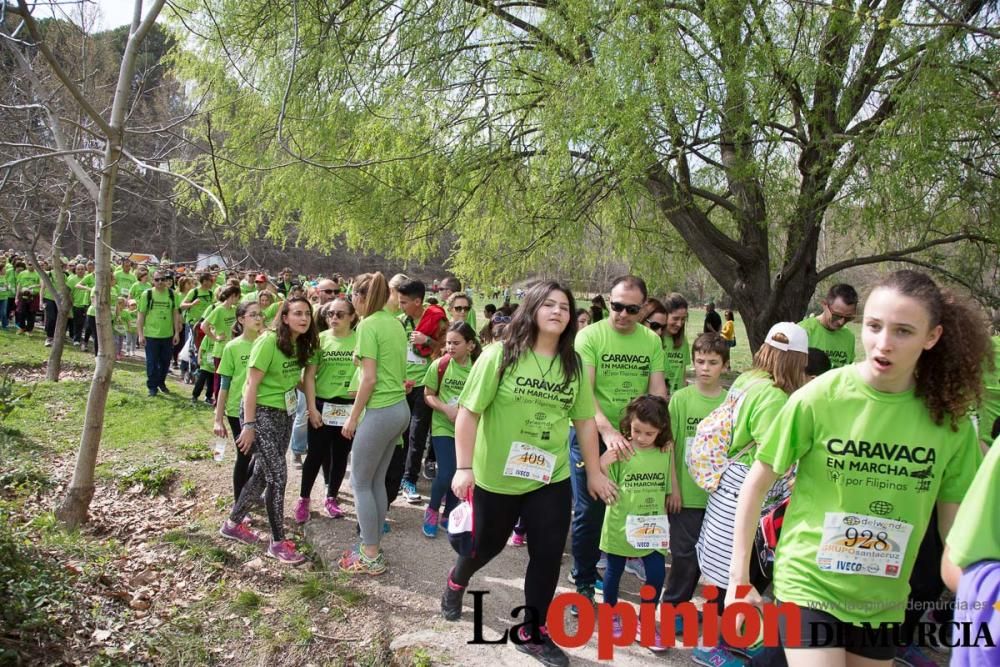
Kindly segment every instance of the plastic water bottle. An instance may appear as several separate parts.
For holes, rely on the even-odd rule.
[[[214,461],[219,462],[223,461],[227,444],[226,438],[216,437],[213,443],[213,457]]]

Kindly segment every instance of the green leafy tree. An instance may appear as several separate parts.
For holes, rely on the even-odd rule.
[[[992,244],[998,235],[991,181],[997,160],[996,10],[987,0],[782,2],[727,0],[604,2],[593,0],[398,0],[381,3],[296,0],[290,2],[189,0],[182,26],[192,32],[177,63],[210,97],[198,138],[207,152],[199,164],[244,223],[244,232],[321,246],[343,241],[356,248],[418,259],[438,251],[442,238],[452,240],[452,266],[461,276],[485,283],[545,269],[553,257],[585,274],[597,247],[663,283],[698,260],[732,299],[744,317],[752,346],[758,346],[772,321],[801,318],[817,284],[845,268],[892,259],[938,266],[931,253],[953,244]],[[821,260],[818,244],[825,234],[854,239],[853,253]]]

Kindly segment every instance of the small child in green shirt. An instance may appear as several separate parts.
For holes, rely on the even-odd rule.
[[[126,308],[122,313],[122,318],[125,324],[126,329],[124,354],[127,356],[134,356],[136,349],[136,323],[138,311],[137,302],[132,299],[126,299]]]
[[[123,315],[127,310],[127,304],[126,299],[122,297],[118,297],[115,302],[115,307],[112,316],[112,326],[115,345],[116,356],[116,360],[120,361],[123,360],[124,345],[127,332],[127,326]]]
[[[199,365],[197,378],[192,393],[191,404],[196,404],[203,387],[205,390],[205,402],[210,405],[214,405],[214,368],[213,353],[215,342],[209,335],[202,338],[198,353],[198,361]]]

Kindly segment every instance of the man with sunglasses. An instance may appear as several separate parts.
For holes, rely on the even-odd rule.
[[[664,354],[660,337],[647,327],[639,325],[647,298],[646,283],[639,277],[629,275],[616,278],[611,287],[611,316],[581,329],[576,335],[575,348],[580,356],[586,376],[593,388],[601,454],[608,449],[620,450],[627,459],[633,449],[619,427],[629,401],[647,393],[666,398],[667,392],[664,376]],[[572,531],[572,550],[574,564],[571,576],[579,592],[593,601],[598,574],[599,544],[606,505],[599,499],[595,500],[588,494],[586,472],[575,429],[570,429],[571,478],[574,500]]]
[[[855,358],[855,335],[845,326],[856,317],[858,298],[856,290],[848,284],[835,284],[829,291],[825,298],[821,302],[823,310],[821,314],[815,317],[806,319],[799,323],[808,333],[809,347],[815,347],[826,353],[830,360],[832,368],[839,368],[853,363]]]
[[[178,299],[170,286],[171,281],[164,272],[156,271],[153,276],[153,288],[140,295],[137,322],[138,343],[145,346],[148,396],[155,397],[159,392],[170,393],[165,383],[169,368],[174,346],[178,343],[182,326]]]
[[[340,292],[338,285],[331,279],[325,278],[319,281],[315,289],[319,300],[318,302],[317,309],[324,304],[333,301]]]

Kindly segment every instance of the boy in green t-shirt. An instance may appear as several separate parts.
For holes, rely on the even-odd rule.
[[[691,347],[695,383],[680,389],[670,397],[669,410],[674,442],[674,463],[681,496],[681,510],[670,517],[671,565],[662,601],[673,604],[690,601],[698,584],[700,576],[696,548],[705,512],[707,493],[697,485],[688,471],[685,461],[686,449],[695,436],[698,423],[722,403],[726,395],[721,384],[721,375],[729,367],[730,349],[726,340],[716,333],[708,332],[698,336]],[[680,635],[682,618],[678,615],[676,630]]]
[[[135,300],[131,299],[126,299],[126,308],[121,314],[121,318],[125,325],[125,339],[124,352],[125,356],[134,356],[136,349],[136,323],[138,306]]]

